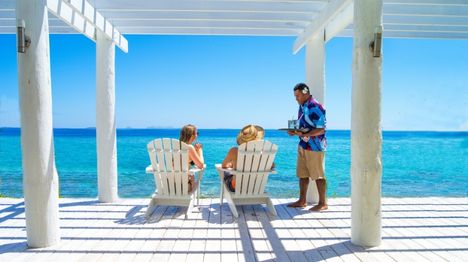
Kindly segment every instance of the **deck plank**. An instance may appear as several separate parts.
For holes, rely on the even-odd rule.
[[[250,235],[253,249],[257,259],[260,261],[267,260],[274,260],[275,256],[272,252],[272,248],[270,243],[266,240],[266,235],[263,228],[261,227],[261,223],[259,222],[257,217],[254,212],[253,206],[249,205],[244,205],[242,208],[247,228],[248,226],[248,231]]]
[[[239,239],[239,235],[237,232],[237,224],[229,209],[227,204],[219,206],[219,200],[214,198],[213,203],[218,203],[220,215],[221,215],[220,221],[221,225],[221,261],[239,261],[239,256],[242,256],[242,251],[238,249],[237,244]]]
[[[205,209],[205,215],[208,221],[207,227],[206,236],[205,252],[204,261],[209,262],[217,261],[221,261],[221,231],[220,226],[221,220],[221,216],[218,209],[219,205],[214,199],[210,199],[209,205]]]
[[[254,250],[253,242],[250,236],[246,219],[245,215],[241,206],[236,208],[240,217],[237,218],[238,230],[236,233],[236,237],[241,240],[237,240],[237,249],[242,252],[238,257],[239,261],[244,261],[249,262],[256,261],[256,254]]]
[[[191,240],[186,261],[204,261],[204,254],[206,245],[206,241],[205,237],[207,233],[207,221],[205,220],[208,214],[208,206],[211,202],[211,199],[201,199],[200,202],[199,212],[192,214],[195,220],[193,232],[193,236]]]

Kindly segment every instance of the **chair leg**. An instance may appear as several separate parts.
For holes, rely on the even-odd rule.
[[[194,191],[191,197],[192,197],[193,201],[196,201],[196,203],[194,203],[194,206],[198,206],[199,204],[199,197],[198,190],[200,189],[196,188],[198,189],[194,189]]]
[[[271,214],[275,216],[277,216],[277,213],[273,204],[272,203],[271,199],[268,197],[266,200],[267,207],[268,207]]]
[[[199,206],[200,194],[200,187],[198,187],[197,192],[197,206]]]
[[[220,192],[220,207],[222,206],[223,202],[224,192],[224,188],[223,183],[221,183]]]
[[[154,198],[151,199],[146,212],[145,215],[145,216],[147,219],[150,218],[154,211],[155,211],[156,207],[156,202]]]
[[[185,219],[189,218],[188,217],[188,214],[191,213],[194,205],[195,199],[192,198],[190,202],[188,208],[187,206],[187,211],[185,215]]]
[[[225,196],[230,209],[232,213],[235,218],[239,218],[237,217],[239,216],[235,205],[233,200],[231,196],[231,193],[226,191],[226,192]],[[227,190],[226,188],[223,190]],[[226,186],[224,185],[223,185],[224,187]]]

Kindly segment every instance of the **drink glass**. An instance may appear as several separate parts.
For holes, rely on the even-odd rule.
[[[288,120],[288,128],[291,129],[298,129],[298,120]]]

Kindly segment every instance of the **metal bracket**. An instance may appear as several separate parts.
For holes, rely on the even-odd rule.
[[[382,30],[383,32],[382,26],[378,26],[375,28],[374,35],[374,39],[369,45],[369,47],[372,53],[373,53],[373,57],[380,57],[382,52]]]
[[[30,45],[31,44],[31,40],[30,37],[25,34],[25,24],[24,20],[20,19],[18,19],[17,22],[17,34],[18,52],[21,53],[25,53],[27,49]]]

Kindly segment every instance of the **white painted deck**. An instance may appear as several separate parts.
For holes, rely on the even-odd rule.
[[[329,199],[330,210],[323,213],[311,213],[306,210],[287,208],[285,204],[294,199],[273,199],[278,214],[276,218],[270,216],[264,205],[238,207],[239,219],[235,222],[227,206],[220,208],[218,199],[203,199],[201,208],[184,219],[184,208],[170,207],[158,207],[149,222],[144,220],[144,213],[149,199],[122,199],[118,204],[101,204],[93,199],[60,199],[60,218],[62,241],[56,246],[39,249],[27,249],[23,200],[2,198],[0,202],[0,261],[179,261],[319,261],[468,261],[468,198],[383,198],[382,208],[383,220],[383,241],[381,246],[367,250],[350,244],[350,200],[346,198]]]

